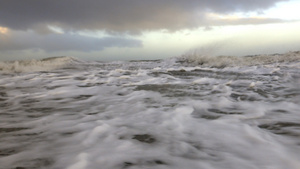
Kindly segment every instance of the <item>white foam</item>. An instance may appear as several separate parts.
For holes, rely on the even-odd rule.
[[[30,168],[38,167],[43,168],[91,169],[98,168],[110,169],[121,168],[141,168],[170,169],[197,168],[217,169],[222,168],[238,169],[269,168],[280,168],[298,169],[300,165],[299,130],[298,124],[300,120],[299,111],[299,82],[298,77],[299,69],[275,65],[226,67],[222,69],[198,66],[172,64],[157,62],[133,62],[96,63],[79,65],[85,67],[79,71],[54,71],[45,73],[37,72],[22,74],[0,74],[0,133],[0,151],[9,153],[0,158],[1,168],[15,168],[19,167]],[[286,127],[280,126],[285,124],[290,125]],[[275,132],[286,132],[287,135],[280,133]]]
[[[216,79],[204,77],[205,78],[203,78],[198,79],[192,82],[195,84],[212,84],[217,83],[217,80]]]

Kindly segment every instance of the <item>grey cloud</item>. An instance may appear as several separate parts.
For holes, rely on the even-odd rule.
[[[115,37],[109,37],[99,38],[89,37],[72,34],[48,34],[44,35],[38,34],[31,32],[14,31],[7,34],[0,34],[0,51],[12,51],[34,49],[39,49],[43,50],[47,52],[68,51],[82,51],[86,52],[95,51],[100,51],[105,48],[112,47],[142,47],[142,43],[140,40],[127,38]]]
[[[270,7],[276,3],[282,1],[289,1],[287,0],[200,0],[114,0],[41,0],[5,0],[0,7],[0,25],[19,30],[34,29],[40,30],[43,26],[49,24],[58,26],[68,30],[81,30],[85,29],[92,30],[105,30],[119,32],[138,32],[142,30],[152,30],[161,29],[176,30],[186,28],[194,28],[203,25],[204,12],[208,11],[222,13],[228,13],[236,11],[260,11]]]

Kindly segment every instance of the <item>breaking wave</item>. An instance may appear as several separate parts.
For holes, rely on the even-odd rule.
[[[261,55],[253,55],[240,57],[236,56],[211,56],[203,55],[196,53],[188,53],[183,55],[178,58],[178,61],[184,64],[201,65],[201,66],[210,67],[215,67],[219,68],[235,66],[248,66],[261,65],[265,65],[279,63],[283,63],[300,62],[300,51],[295,51],[297,52],[290,52],[283,54]]]
[[[0,62],[0,72],[11,73],[31,72],[42,71],[47,71],[54,70],[60,68],[62,68],[73,63],[75,63],[79,62],[79,61],[72,57],[67,56],[63,56],[61,57],[51,57],[39,60],[33,59],[29,60],[9,61]]]

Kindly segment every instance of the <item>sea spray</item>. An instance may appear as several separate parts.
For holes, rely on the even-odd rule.
[[[298,52],[290,52],[283,54],[261,55],[241,56],[242,57],[234,56],[215,56],[203,55],[200,53],[195,52],[193,53],[188,53],[184,54],[178,58],[179,62],[195,65],[199,65],[209,67],[215,67],[220,68],[236,66],[246,66],[263,65],[279,63],[285,62],[283,63],[299,62],[300,60],[300,51],[296,51]]]

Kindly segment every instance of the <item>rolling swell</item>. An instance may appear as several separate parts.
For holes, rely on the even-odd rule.
[[[11,61],[0,62],[0,73],[13,73],[30,72],[47,71],[54,70],[56,69],[65,67],[71,64],[74,64],[79,62],[81,62],[75,59],[76,58],[65,56],[61,56],[63,57],[52,57],[39,60],[33,59],[29,60],[25,60]]]

